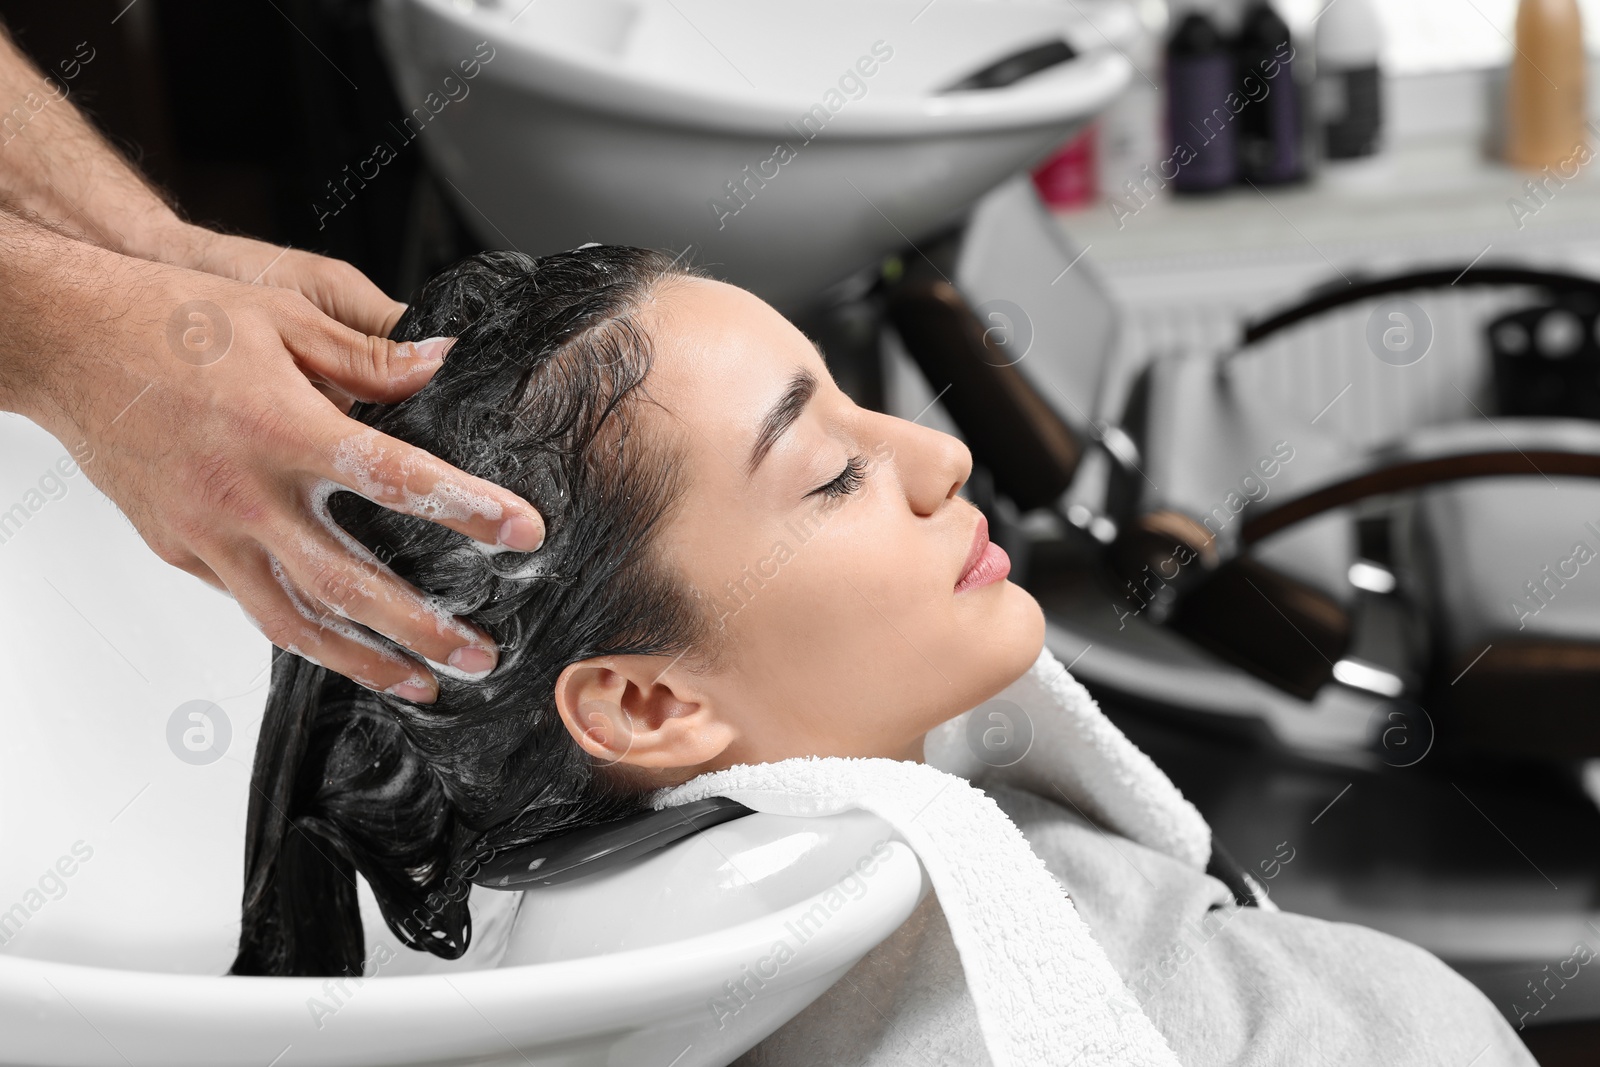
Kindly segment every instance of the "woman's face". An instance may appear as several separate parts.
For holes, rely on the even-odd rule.
[[[716,669],[697,673],[669,657],[607,656],[572,665],[557,680],[557,701],[575,737],[598,757],[650,769],[668,781],[731,765],[813,755],[919,759],[926,731],[993,695],[1032,665],[1043,642],[1043,614],[1031,595],[1005,579],[982,581],[1006,568],[993,547],[960,589],[983,518],[957,491],[971,473],[971,454],[957,438],[858,406],[836,387],[814,345],[773,309],[743,289],[704,279],[668,283],[641,314],[656,356],[643,388],[651,401],[638,408],[644,431],[683,448],[686,492],[659,540],[660,548],[721,627],[722,655]]]

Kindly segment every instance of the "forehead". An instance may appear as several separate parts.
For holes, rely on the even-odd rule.
[[[781,395],[795,369],[807,366],[822,382],[830,378],[824,363],[804,335],[770,306],[745,290],[706,278],[675,279],[661,287],[640,316],[654,353],[646,385],[647,394],[677,419],[721,447],[741,444],[746,451],[756,436],[762,416]],[[729,452],[726,457],[737,465],[745,456]]]
[[[644,312],[645,322],[664,372],[662,381],[685,385],[690,377],[703,381],[708,373],[745,369],[745,373],[731,375],[718,385],[758,384],[764,373],[777,367],[783,376],[794,370],[796,357],[816,355],[805,336],[765,302],[742,288],[704,278],[679,278],[662,285]]]

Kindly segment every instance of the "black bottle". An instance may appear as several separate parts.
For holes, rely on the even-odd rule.
[[[1265,0],[1259,0],[1246,11],[1233,49],[1237,82],[1234,90],[1244,102],[1238,117],[1238,164],[1240,177],[1262,184],[1291,182],[1303,178],[1306,172],[1303,109],[1300,89],[1294,78],[1293,63],[1295,52],[1286,23]]]
[[[1167,111],[1175,189],[1184,193],[1222,188],[1234,182],[1237,171],[1237,117],[1226,104],[1235,83],[1233,55],[1214,23],[1201,12],[1191,12],[1178,24],[1167,45]]]
[[[1382,31],[1372,0],[1342,0],[1325,8],[1326,14],[1318,19],[1316,29],[1317,74],[1315,95],[1318,117],[1323,132],[1325,156],[1330,159],[1347,159],[1375,154],[1379,146],[1383,110],[1380,59]]]

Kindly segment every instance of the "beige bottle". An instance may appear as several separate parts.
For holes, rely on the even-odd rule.
[[[1588,142],[1588,132],[1585,123],[1585,57],[1581,21],[1577,0],[1520,0],[1515,28],[1515,41],[1507,89],[1506,160],[1515,167],[1537,171],[1573,158]]]

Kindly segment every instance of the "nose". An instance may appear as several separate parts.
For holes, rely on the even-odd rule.
[[[931,516],[945,502],[955,497],[970,476],[972,468],[972,455],[967,446],[956,437],[906,420],[885,415],[881,416],[880,431],[890,450],[890,459],[896,470],[909,505],[918,516]]]

